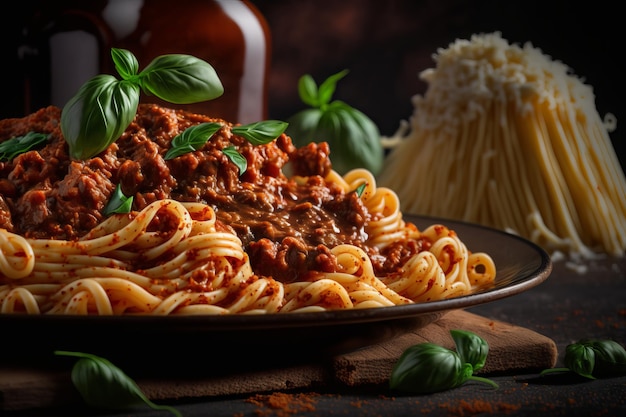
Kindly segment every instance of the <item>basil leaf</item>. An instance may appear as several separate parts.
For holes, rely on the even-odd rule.
[[[204,123],[190,127],[174,138],[171,143],[171,147],[165,155],[163,159],[168,160],[176,157],[199,149],[220,129],[222,125],[214,122]],[[255,145],[266,144],[277,138],[287,128],[287,123],[275,120],[270,120],[266,121],[261,121],[245,125],[231,127],[232,133],[240,136]],[[225,152],[240,169],[240,176],[247,168],[247,162],[243,165],[245,158],[235,155],[239,153],[234,149]]]
[[[131,79],[138,74],[139,66],[138,62],[136,58],[130,51],[123,49],[115,48],[111,48],[111,55],[115,65],[117,71],[123,79]]]
[[[80,88],[78,93],[64,106],[61,116],[61,128],[65,139],[69,146],[70,156],[77,159],[87,159],[96,155],[106,149],[111,144],[118,139],[132,121],[137,110],[140,94],[139,87],[130,82],[116,80],[112,75],[97,75],[88,81]]]
[[[592,372],[593,376],[598,378],[619,375],[626,375],[626,350],[618,343],[612,340],[590,339],[583,339],[578,343],[593,350],[594,356],[594,364]]]
[[[57,351],[54,353],[61,356],[73,356],[79,358],[72,368],[71,375],[72,382],[81,395],[84,401],[90,406],[108,409],[124,409],[144,403],[154,409],[170,411],[175,416],[182,417],[182,414],[172,407],[158,405],[150,401],[135,382],[119,368],[106,359],[95,355],[77,352]]]
[[[301,99],[304,103],[316,108],[320,106],[321,104],[318,97],[318,90],[317,85],[314,80],[310,75],[306,74],[299,79],[298,84],[298,89],[299,95]]]
[[[564,363],[566,367],[573,372],[577,373],[577,374],[590,379],[596,379],[592,374],[595,364],[595,353],[592,348],[579,343],[571,344],[566,347],[566,352],[564,358]]]
[[[244,125],[234,126],[231,129],[232,133],[236,134],[245,138],[246,140],[254,145],[260,145],[269,143],[274,140],[286,130],[288,123],[277,120],[266,120]]]
[[[319,142],[325,140],[324,133],[319,128],[320,120],[324,114],[324,112],[317,108],[311,108],[300,111],[289,118],[289,125],[286,131],[288,135],[290,135],[294,144],[299,147],[307,145],[310,142]]]
[[[456,351],[463,362],[471,364],[474,372],[479,370],[484,367],[489,350],[489,346],[485,340],[476,334],[472,332],[461,330],[449,330],[456,345]]]
[[[139,65],[135,56],[128,50],[112,48],[111,53],[116,69],[124,80],[119,81],[110,75],[98,75],[83,85],[75,96],[64,106],[61,119],[61,128],[65,139],[69,146],[71,157],[78,159],[87,159],[96,155],[104,150],[119,137],[130,124],[135,116],[139,102],[141,89],[162,99],[176,104],[189,103],[213,99],[223,94],[223,87],[212,66],[206,62],[192,56],[180,54],[165,55],[155,58],[142,72],[137,73]]]
[[[30,131],[26,135],[14,137],[1,143],[0,144],[0,161],[12,161],[17,156],[30,150],[47,141],[50,136],[47,134],[39,133]]]
[[[454,340],[460,342],[456,345],[462,348],[463,353],[455,352],[444,347],[430,342],[418,344],[410,347],[404,351],[394,366],[389,380],[390,388],[415,393],[430,393],[445,390],[459,386],[470,380],[485,383],[497,389],[498,385],[494,381],[473,375],[474,370],[483,366],[475,367],[472,362],[482,363],[482,356],[487,354],[480,337],[470,332],[458,331],[451,331]]]
[[[308,109],[300,112],[289,119],[289,125],[287,132],[298,147],[304,146],[311,142],[328,141],[331,151],[330,158],[334,169],[342,175],[355,168],[365,168],[369,170],[375,175],[379,173],[382,168],[384,160],[384,154],[380,140],[380,134],[378,128],[369,118],[359,111],[339,102],[334,102],[324,111],[317,109]]]
[[[429,393],[446,390],[456,387],[466,371],[460,358],[455,352],[434,343],[422,343],[407,348],[402,354],[393,368],[390,379],[390,388],[413,393]]]
[[[121,214],[130,212],[132,207],[133,198],[132,196],[128,197],[124,195],[119,184],[118,184],[103,211],[103,214],[106,216],[115,213]]]
[[[308,74],[300,78],[299,85],[299,93],[303,102],[314,107],[299,111],[288,119],[289,124],[286,131],[296,146],[301,147],[311,142],[328,142],[331,150],[330,157],[333,169],[342,175],[353,169],[364,168],[377,175],[382,168],[384,160],[384,152],[380,138],[380,133],[378,128],[372,120],[362,112],[339,100],[331,101],[337,82],[347,74],[345,70],[331,76],[321,84],[319,90],[315,91],[316,87]]]
[[[242,155],[238,152],[234,146],[230,146],[222,150],[225,155],[238,167],[240,176],[244,174],[247,169],[247,159]]]
[[[319,86],[318,95],[318,101],[321,106],[329,104],[335,92],[338,81],[343,78],[348,74],[348,70],[344,70],[332,75],[322,82],[323,83]]]
[[[606,339],[583,339],[577,342],[567,345],[564,357],[564,367],[544,369],[540,374],[541,376],[553,373],[562,372],[572,372],[589,379],[593,379],[605,377],[626,375],[626,349],[618,343],[612,340]]]
[[[358,197],[361,197],[365,189],[366,189],[367,183],[363,183],[357,187],[355,191],[357,193]]]
[[[221,96],[225,90],[214,68],[208,63],[193,56],[181,54],[170,54],[156,57],[139,75],[139,81],[143,90],[164,100],[177,104],[183,104],[211,100]]]
[[[165,160],[169,160],[189,152],[192,152],[201,148],[222,126],[220,123],[212,122],[208,122],[192,126],[188,128],[171,140],[171,147],[167,152],[164,157]]]

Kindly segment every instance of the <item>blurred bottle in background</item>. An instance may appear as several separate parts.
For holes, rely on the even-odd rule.
[[[214,67],[224,86],[224,95],[215,100],[176,107],[238,123],[249,123],[267,118],[267,85],[271,54],[270,30],[265,19],[254,5],[245,0],[62,0],[58,1],[40,1],[23,32],[23,40],[17,50],[24,76],[24,115],[51,104],[61,107],[74,95],[85,81],[100,73],[111,74],[119,78],[110,55],[111,47],[128,49],[138,58],[140,71],[158,55],[177,53],[193,55],[208,62]],[[141,102],[152,102],[167,106],[173,106],[152,96],[142,95]]]

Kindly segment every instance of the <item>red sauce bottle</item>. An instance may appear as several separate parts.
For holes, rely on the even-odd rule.
[[[62,107],[84,82],[95,75],[102,73],[118,76],[109,53],[112,47],[128,49],[138,58],[140,71],[156,56],[171,53],[190,54],[209,62],[215,69],[224,86],[224,95],[212,101],[186,105],[175,105],[160,101],[157,97],[142,95],[141,101],[158,103],[167,107],[176,107],[243,124],[265,119],[267,115],[267,83],[271,52],[270,32],[266,20],[252,4],[245,0],[64,0],[55,2],[41,1],[24,32],[25,40],[19,51],[25,75],[25,113],[30,113],[51,104]]]

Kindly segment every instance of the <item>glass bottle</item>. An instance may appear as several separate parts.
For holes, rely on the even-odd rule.
[[[163,102],[155,97],[142,94],[141,102],[154,102],[164,106],[180,108],[243,124],[265,119],[267,115],[267,83],[271,52],[270,32],[266,20],[252,4],[245,0],[63,0],[54,2],[41,1],[24,32],[24,41],[18,51],[23,66],[26,114],[51,104],[62,107],[84,82],[100,72],[119,77],[109,54],[112,47],[128,49],[138,58],[140,71],[156,56],[171,53],[189,54],[205,60],[214,67],[224,86],[224,95],[212,101],[186,105],[174,105]]]

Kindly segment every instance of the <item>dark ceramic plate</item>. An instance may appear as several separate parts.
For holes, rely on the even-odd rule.
[[[186,362],[194,364],[194,369],[201,371],[204,365],[213,372],[222,364],[225,371],[232,370],[234,362],[246,368],[261,362],[265,365],[285,364],[349,351],[389,339],[405,331],[432,323],[451,310],[466,308],[512,296],[532,288],[547,279],[553,267],[549,255],[538,246],[518,236],[473,224],[428,217],[406,215],[405,219],[416,224],[421,229],[435,223],[440,223],[455,231],[472,252],[487,252],[495,261],[498,273],[494,286],[473,294],[446,300],[391,307],[310,313],[216,316],[121,316],[113,317],[0,315],[2,338],[0,345],[0,361],[35,363],[40,362],[58,362],[60,357],[53,355],[53,350],[67,350],[94,353],[108,358],[125,367],[173,363],[179,365]]]

